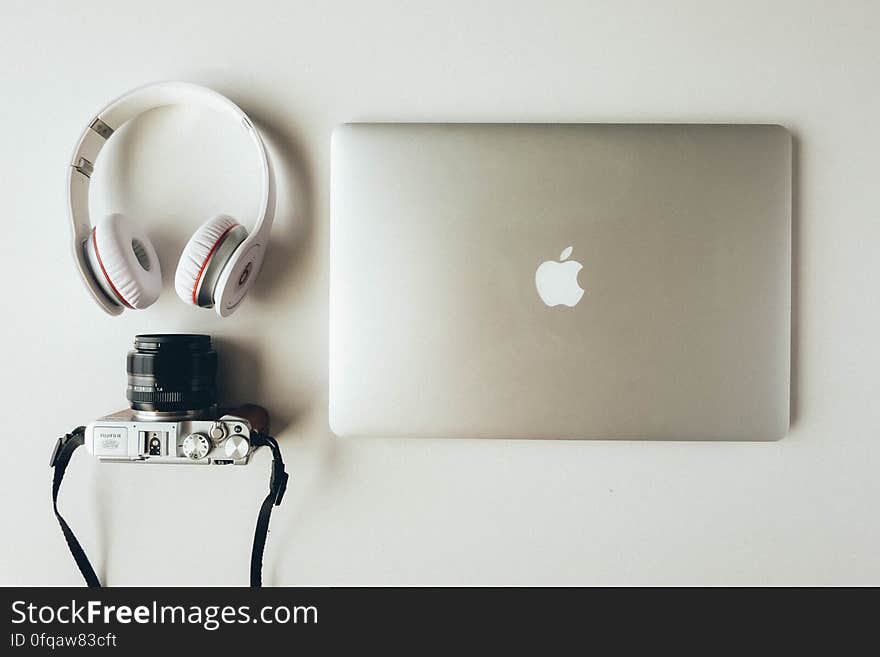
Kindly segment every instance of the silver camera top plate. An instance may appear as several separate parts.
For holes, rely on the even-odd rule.
[[[101,461],[211,465],[246,465],[253,450],[251,443],[251,425],[246,419],[233,415],[223,415],[216,419],[176,414],[168,416],[161,414],[149,417],[128,408],[99,419],[87,425],[85,435],[85,448]]]

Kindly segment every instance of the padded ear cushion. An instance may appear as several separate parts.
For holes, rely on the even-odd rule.
[[[111,214],[97,223],[92,234],[93,245],[101,271],[95,275],[103,275],[110,288],[123,303],[131,308],[142,309],[154,303],[161,293],[162,282],[160,265],[156,251],[146,233],[133,222],[120,214]]]
[[[212,256],[224,238],[238,223],[230,217],[225,215],[219,215],[204,223],[195,233],[186,245],[180,258],[175,277],[175,289],[179,297],[185,302],[192,305],[198,305],[197,294],[199,285]]]

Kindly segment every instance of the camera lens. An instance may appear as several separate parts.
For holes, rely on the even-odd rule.
[[[210,336],[193,334],[151,334],[135,336],[134,349],[127,354],[127,370],[128,380],[126,396],[135,411],[165,412],[205,411],[216,404],[215,380],[217,367],[217,354],[212,348]]]

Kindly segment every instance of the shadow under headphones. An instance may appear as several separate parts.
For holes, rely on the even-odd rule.
[[[201,225],[183,249],[175,275],[175,291],[186,304],[213,309],[223,318],[235,311],[254,282],[263,261],[275,210],[274,177],[266,149],[256,128],[244,112],[230,100],[213,90],[184,82],[159,82],[135,89],[116,99],[99,112],[79,139],[68,171],[68,197],[75,262],[82,278],[94,299],[110,315],[120,315],[124,308],[145,309],[157,300],[162,289],[162,276],[156,251],[146,233],[122,214],[110,214],[92,226],[89,216],[89,185],[95,162],[103,146],[124,123],[152,109],[172,105],[197,105],[227,114],[247,132],[259,157],[262,198],[256,222],[250,232],[230,216],[218,214]]]

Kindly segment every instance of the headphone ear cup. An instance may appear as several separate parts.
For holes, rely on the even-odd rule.
[[[89,257],[95,277],[109,296],[123,305],[135,309],[144,309],[156,301],[160,294],[162,285],[161,270],[157,253],[147,234],[132,221],[120,214],[111,214],[99,221],[93,229],[88,248]]]
[[[180,258],[175,276],[175,289],[179,297],[187,304],[206,307],[213,306],[213,288],[224,263],[219,261],[227,259],[236,246],[246,237],[246,230],[231,217],[224,215],[219,215],[203,223],[186,244]]]

